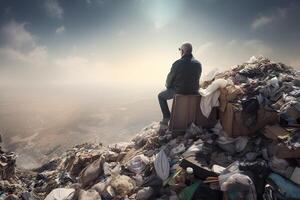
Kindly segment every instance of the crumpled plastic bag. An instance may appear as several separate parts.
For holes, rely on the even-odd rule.
[[[128,169],[132,172],[139,174],[145,169],[146,165],[148,165],[150,161],[148,157],[147,157],[142,154],[140,155],[138,155],[131,159],[127,165]]]
[[[96,191],[100,194],[102,194],[105,190],[108,185],[108,183],[106,182],[100,182],[92,186],[92,189]]]
[[[294,168],[290,166],[288,162],[284,159],[276,158],[278,157],[274,156],[269,160],[269,165],[272,171],[277,173],[286,177],[290,177],[292,173]]]
[[[256,200],[256,190],[253,182],[250,178],[249,176],[239,173],[235,173],[231,175],[221,184],[220,185],[222,191],[226,191],[229,196],[229,197],[233,196],[234,197],[242,197],[242,199],[252,200]],[[229,198],[232,199],[234,199],[233,198]]]
[[[45,200],[72,200],[75,192],[75,189],[71,188],[57,188],[53,190],[46,196]]]
[[[247,145],[248,141],[248,137],[239,136],[241,137],[237,137],[235,143],[235,147],[237,152],[240,152],[244,150]]]
[[[153,189],[150,187],[145,187],[143,188],[137,192],[136,197],[137,200],[147,200],[151,198],[149,197],[151,197],[153,193]]]
[[[154,164],[155,170],[158,176],[164,181],[169,177],[170,169],[170,165],[168,159],[168,158],[165,153],[164,150],[161,150],[156,156],[154,162]]]
[[[183,153],[185,154],[181,155],[185,158],[189,157],[190,156],[195,155],[195,153],[200,152],[203,148],[204,144],[203,140],[200,139],[196,141]]]
[[[185,145],[182,143],[178,145],[171,150],[170,154],[173,155],[174,155],[184,152],[186,149]]]
[[[248,137],[244,136],[240,136],[236,138],[233,138],[221,136],[219,138],[218,136],[217,142],[218,146],[222,149],[228,152],[233,154],[234,153],[243,151],[247,145],[248,141]]]
[[[203,133],[203,129],[202,128],[197,126],[193,123],[188,127],[188,128],[185,133],[184,137],[188,139],[189,138],[199,135],[202,133]]]
[[[100,157],[100,158],[96,160],[81,171],[80,176],[79,174],[80,179],[80,183],[82,183],[83,187],[84,187],[90,184],[96,179],[103,173],[103,165],[104,161],[103,157]]]
[[[96,190],[91,189],[86,191],[84,190],[80,190],[78,198],[78,200],[101,200],[101,196],[99,194]]]

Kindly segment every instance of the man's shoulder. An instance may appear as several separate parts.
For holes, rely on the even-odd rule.
[[[183,60],[181,59],[179,59],[175,61],[172,65],[172,67],[176,68],[177,67],[183,63]]]
[[[177,60],[172,64],[175,65],[179,64],[183,62],[182,58],[181,58]]]
[[[201,66],[200,60],[199,62],[197,59],[193,58],[192,57],[191,62],[192,62],[196,64],[199,64]]]
[[[183,58],[179,58],[181,59],[176,60],[173,64],[172,66],[177,67],[175,66],[184,65],[186,64],[186,60]],[[192,63],[197,65],[201,67],[201,63],[199,61],[194,58],[192,58],[191,61]]]

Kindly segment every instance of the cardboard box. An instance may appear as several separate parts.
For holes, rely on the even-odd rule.
[[[207,118],[203,115],[200,106],[201,96],[199,95],[184,95],[176,94],[173,101],[172,108],[171,119],[169,125],[169,129],[173,131],[185,131],[190,125],[192,123],[205,128],[210,128],[214,127],[217,122],[218,107],[213,108],[209,117]]]
[[[263,108],[261,108],[257,111],[257,115],[256,124],[253,126],[249,127],[245,125],[243,116],[242,111],[238,109],[235,105],[231,103],[227,103],[224,111],[220,110],[219,112],[220,120],[222,127],[229,137],[247,136],[255,134],[258,130],[260,130],[266,126],[267,125],[272,124],[276,124],[278,121],[278,116],[277,112],[273,111],[270,111]]]
[[[185,169],[188,167],[192,167],[194,172],[194,175],[198,178],[204,180],[208,177],[216,177],[220,174],[214,172],[207,166],[201,164],[201,160],[200,162],[196,157],[192,156],[185,158],[181,161],[180,166],[181,167]]]
[[[295,158],[300,158],[300,148],[293,149],[289,149],[285,144],[277,144],[274,148],[274,152],[275,156],[282,159]]]
[[[263,132],[266,137],[275,141],[281,140],[287,138],[289,136],[290,132],[285,129],[277,124],[275,125],[271,125],[273,126],[268,125],[265,127],[264,132]]]

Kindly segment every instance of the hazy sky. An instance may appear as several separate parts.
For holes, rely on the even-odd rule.
[[[163,85],[171,65],[179,56],[178,48],[182,42],[189,41],[194,45],[194,55],[203,65],[204,73],[214,68],[222,68],[229,67],[247,60],[253,55],[263,54],[275,60],[294,66],[300,66],[300,1],[293,0],[157,0],[0,0],[0,83],[5,84],[15,83],[26,84],[93,84],[112,85],[124,87],[128,86]]]

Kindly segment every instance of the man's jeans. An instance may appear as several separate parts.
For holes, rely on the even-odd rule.
[[[170,119],[171,115],[168,105],[167,100],[173,99],[174,95],[175,95],[175,91],[172,89],[168,89],[166,90],[165,90],[159,93],[158,97],[159,101],[159,102],[163,116],[164,119]]]

